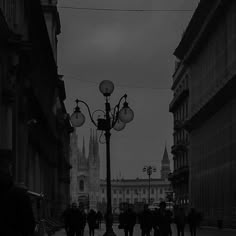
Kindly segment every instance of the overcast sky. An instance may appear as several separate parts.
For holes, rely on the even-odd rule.
[[[116,178],[121,176],[125,178],[146,178],[146,174],[142,173],[143,165],[154,165],[159,170],[166,142],[169,156],[172,162],[172,156],[170,151],[173,140],[172,136],[173,128],[173,121],[172,114],[168,112],[169,104],[173,96],[170,89],[172,82],[172,76],[174,69],[174,60],[173,51],[177,46],[186,27],[194,11],[119,12],[109,11],[99,11],[59,8],[62,32],[58,38],[58,63],[59,73],[64,74],[67,98],[66,103],[67,111],[71,113],[75,105],[74,100],[78,98],[86,101],[93,110],[104,107],[104,99],[98,89],[99,82],[103,80],[112,80],[116,86],[110,102],[113,107],[124,93],[128,93],[128,101],[135,114],[134,120],[121,132],[112,131],[111,142],[111,155],[112,177]],[[200,0],[76,0],[59,0],[59,6],[124,9],[162,9],[166,10],[181,9],[195,9]],[[80,106],[87,118],[85,125],[77,130],[79,137],[79,146],[81,146],[84,135],[88,145],[89,131],[92,126],[85,107]],[[101,170],[101,177],[105,177],[105,146],[100,144]],[[160,177],[159,171],[151,177]]]

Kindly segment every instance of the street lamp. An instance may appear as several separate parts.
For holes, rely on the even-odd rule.
[[[148,199],[148,203],[150,206],[150,179],[153,172],[156,172],[156,167],[152,166],[144,166],[143,171],[143,172],[147,172],[149,179],[149,184]]]
[[[112,227],[112,217],[111,194],[111,181],[110,158],[110,144],[111,128],[117,131],[121,131],[125,128],[126,124],[132,121],[134,117],[134,113],[127,103],[127,94],[123,95],[119,100],[118,104],[117,104],[112,111],[109,101],[109,98],[114,90],[114,85],[110,80],[105,80],[100,83],[99,88],[100,92],[104,95],[105,99],[105,111],[101,110],[97,110],[91,113],[90,109],[87,103],[81,100],[76,99],[76,106],[72,115],[71,116],[71,120],[72,126],[77,127],[81,127],[85,121],[85,117],[79,108],[78,103],[82,103],[87,107],[90,119],[92,123],[96,126],[98,130],[104,131],[105,138],[106,142],[106,153],[107,171],[106,176],[107,174],[107,206],[106,227],[106,231],[104,236],[114,236],[115,234]],[[105,118],[98,118],[96,122],[92,116],[98,111],[102,112]],[[122,100],[124,100],[123,106],[121,109],[120,107]]]

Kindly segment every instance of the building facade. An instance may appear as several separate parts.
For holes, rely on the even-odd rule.
[[[185,122],[188,117],[189,103],[189,89],[188,85],[189,81],[189,72],[186,66],[182,65],[178,62],[176,62],[176,68],[175,72],[173,76],[173,83],[172,88],[174,95],[169,107],[169,111],[173,113],[174,127],[173,140],[174,140],[171,152],[173,153],[174,168],[173,172],[170,174],[169,178],[172,183],[174,194],[175,192],[175,200],[177,204],[187,209],[189,202],[189,162],[188,151],[189,141],[188,132],[185,130],[184,125]]]
[[[189,92],[189,107],[188,116],[185,126],[189,133],[189,181],[190,205],[203,213],[205,223],[209,225],[216,226],[218,221],[222,221],[224,227],[236,227],[236,184],[234,181],[236,173],[236,104],[235,92],[236,86],[236,13],[236,1],[218,0],[211,1],[201,0],[174,54],[180,61],[180,66],[186,66],[189,72],[188,82]]]
[[[149,187],[149,179],[138,179],[140,178],[132,179],[119,179],[111,181],[111,186],[112,206],[113,212],[119,212],[120,204],[124,203],[136,205],[141,204],[149,204],[149,190],[150,192],[150,204],[162,201],[162,200],[167,201],[167,197],[169,193],[172,193],[172,189],[171,184],[168,179],[168,176],[170,172],[170,162],[167,150],[165,146],[163,157],[161,163],[162,163],[161,168],[161,178],[157,179],[150,178],[150,190]],[[101,186],[100,184],[101,194],[101,210],[105,212],[107,199],[106,186],[106,180],[101,180]]]
[[[71,203],[74,202],[78,204],[82,202],[86,205],[86,209],[87,208],[97,209],[98,202],[100,202],[100,166],[99,147],[97,135],[91,131],[90,134],[89,147],[88,156],[86,155],[85,142],[83,138],[83,145],[81,150],[78,146],[78,137],[75,130],[71,135],[71,163],[72,167],[70,175],[71,177],[70,194],[71,192]]]
[[[39,217],[59,217],[62,211],[68,203],[69,197],[69,171],[70,167],[69,160],[69,133],[72,129],[67,114],[64,104],[65,97],[65,89],[62,77],[58,75],[56,62],[50,40],[42,6],[39,0],[32,1],[28,0],[15,0],[7,1],[2,0],[0,3],[0,24],[3,30],[1,34],[0,47],[1,54],[0,59],[0,127],[1,131],[0,138],[0,149],[7,149],[11,151],[9,158],[13,164],[13,175],[15,183],[27,189],[33,197],[40,196],[44,196],[44,202],[41,216],[37,215]],[[37,211],[38,207],[37,202],[33,201],[34,210]]]

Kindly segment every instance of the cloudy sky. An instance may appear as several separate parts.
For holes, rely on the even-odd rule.
[[[129,103],[135,113],[134,121],[127,125],[126,129],[120,132],[112,131],[111,142],[111,154],[112,176],[116,178],[121,176],[127,178],[143,178],[147,176],[142,171],[143,165],[154,165],[159,170],[164,149],[166,143],[170,159],[173,159],[170,152],[172,141],[173,124],[172,116],[168,111],[169,104],[172,98],[171,86],[175,60],[173,53],[194,11],[181,11],[185,10],[194,10],[200,0],[75,0],[59,0],[59,10],[62,32],[58,38],[58,62],[59,72],[64,75],[67,96],[66,105],[68,112],[71,113],[75,104],[74,100],[78,98],[86,101],[93,110],[104,108],[104,99],[98,90],[99,82],[106,79],[114,81],[115,90],[111,97],[111,106],[115,106],[120,96],[127,92]],[[82,140],[84,135],[88,145],[89,131],[92,126],[85,107],[80,106],[87,118],[85,125],[77,130],[79,137],[78,146],[82,146]],[[139,9],[165,10],[163,11],[149,11],[145,12],[121,11],[83,10],[62,7],[84,8]],[[100,144],[101,170],[101,177],[105,177],[105,146]],[[158,171],[152,177],[160,177]]]

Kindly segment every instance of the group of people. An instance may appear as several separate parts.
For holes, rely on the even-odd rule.
[[[76,203],[72,203],[72,205],[70,206],[64,211],[62,216],[64,220],[65,228],[65,229],[67,236],[83,236],[86,223],[88,223],[89,231],[89,236],[94,236],[95,230],[95,229],[99,229],[101,226],[102,215],[100,211],[96,212],[92,209],[86,214],[84,209],[83,204],[79,204],[78,208]]]
[[[175,210],[175,216],[174,220],[177,228],[177,232],[178,236],[184,236],[184,232],[186,224],[187,224],[188,222],[191,235],[192,236],[196,236],[196,231],[197,227],[199,224],[201,219],[201,215],[193,208],[191,208],[190,212],[186,215],[184,208],[178,207]]]
[[[144,205],[144,210],[137,216],[131,208],[126,210],[119,215],[119,228],[124,230],[125,236],[133,236],[134,227],[137,221],[139,222],[142,236],[150,236],[153,228],[154,236],[171,236],[172,234],[171,223],[175,223],[177,228],[177,232],[178,236],[184,236],[184,230],[186,223],[189,223],[190,233],[191,231],[191,236],[196,236],[196,229],[199,222],[199,214],[192,208],[187,216],[186,216],[183,208],[176,208],[174,212],[170,211],[171,210],[166,209],[166,202],[160,202],[159,209],[155,209],[154,211],[149,210],[148,205]]]

